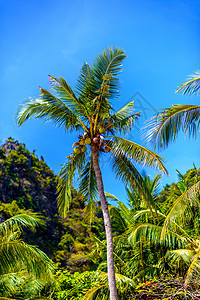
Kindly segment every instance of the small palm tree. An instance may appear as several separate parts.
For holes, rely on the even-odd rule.
[[[161,171],[166,172],[163,162],[161,157],[146,148],[124,138],[117,136],[117,134],[126,134],[132,129],[135,119],[140,115],[134,112],[134,103],[130,102],[118,111],[114,112],[110,101],[118,96],[119,84],[119,80],[117,76],[121,70],[122,66],[122,62],[126,56],[123,50],[119,48],[109,48],[97,57],[91,67],[85,62],[82,68],[78,80],[75,93],[68,84],[62,77],[57,79],[49,75],[51,88],[55,93],[54,95],[41,88],[39,98],[27,101],[19,107],[17,115],[17,122],[20,126],[28,119],[32,117],[53,121],[56,125],[64,127],[65,130],[78,131],[79,133],[78,139],[73,143],[74,151],[71,155],[67,157],[67,161],[59,173],[58,192],[58,205],[60,214],[65,217],[71,201],[71,191],[72,183],[76,170],[78,170],[80,183],[79,187],[80,191],[84,194],[90,204],[92,210],[94,210],[94,202],[97,198],[97,191],[98,191],[103,213],[107,242],[107,256],[108,278],[110,290],[110,300],[117,300],[117,293],[113,257],[113,249],[112,232],[109,212],[105,196],[101,171],[99,165],[100,156],[107,154],[110,156],[110,162],[117,177],[122,179],[123,182],[128,182],[130,178],[138,179],[138,172],[130,163],[131,159],[148,166],[153,166]]]
[[[141,224],[135,228],[130,237],[133,244],[138,243],[142,238],[146,243],[146,244],[152,252],[156,250],[157,252],[157,265],[154,261],[154,266],[151,267],[160,272],[166,271],[165,266],[166,265],[168,270],[169,267],[177,271],[182,271],[185,278],[185,283],[188,283],[191,278],[196,274],[200,275],[199,271],[200,267],[200,242],[199,238],[195,238],[192,234],[187,232],[181,224],[174,222],[175,216],[171,213],[175,213],[173,208],[167,216],[160,214],[160,220],[163,220],[163,225],[154,225],[149,223]],[[149,271],[147,267],[147,274]]]
[[[161,211],[157,211],[157,219],[158,221],[156,225],[149,222],[138,224],[135,228],[131,227],[129,239],[134,245],[142,239],[146,241],[146,245],[150,247],[152,252],[156,248],[158,263],[154,267],[161,271],[165,269],[165,263],[175,269],[180,271],[182,263],[182,270],[185,276],[185,284],[189,281],[194,274],[199,274],[200,262],[200,256],[199,252],[200,250],[199,233],[192,233],[191,229],[187,230],[189,224],[192,224],[198,216],[195,217],[195,211],[198,212],[199,206],[199,182],[197,177],[193,186],[188,186],[184,176],[178,171],[177,171],[179,179],[180,180],[174,188],[173,193],[168,197],[171,197],[173,201],[172,205],[165,216]],[[144,214],[150,213],[144,210]],[[159,247],[161,251],[159,252]]]

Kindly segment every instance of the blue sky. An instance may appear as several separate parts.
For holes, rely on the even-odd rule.
[[[18,104],[30,97],[37,97],[39,93],[39,86],[48,89],[48,74],[55,77],[63,76],[73,88],[75,84],[78,74],[84,61],[91,63],[94,57],[109,46],[118,46],[124,49],[127,54],[121,79],[121,97],[114,104],[117,109],[126,103],[135,94],[137,110],[143,110],[142,105],[149,116],[154,112],[149,110],[153,107],[157,109],[168,107],[176,103],[199,103],[200,98],[176,95],[174,91],[191,73],[200,67],[200,38],[199,34],[200,24],[200,1],[134,1],[104,1],[61,1],[42,0],[38,1],[15,0],[6,1],[0,0],[0,55],[1,59],[0,76],[0,143],[10,136],[24,143],[31,151],[35,149],[38,156],[42,155],[50,167],[57,173],[66,156],[71,153],[71,146],[76,135],[72,136],[66,135],[62,129],[54,128],[51,123],[45,124],[38,120],[27,121],[21,128],[17,127],[14,121],[14,117]],[[181,137],[166,150],[160,153],[166,160],[166,166],[171,176],[163,178],[162,184],[169,183],[176,180],[176,168],[183,173],[195,163],[200,168],[200,142]],[[105,158],[103,165],[105,188],[107,192],[113,193],[122,200],[126,199],[124,187],[115,180],[114,176],[110,171]],[[144,144],[137,129],[131,134],[130,138]],[[137,128],[146,120],[147,116],[143,114]],[[147,174],[154,176],[156,172],[146,169]]]

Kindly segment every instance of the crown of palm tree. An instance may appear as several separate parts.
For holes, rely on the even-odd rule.
[[[110,291],[110,300],[117,300],[117,293],[113,257],[113,247],[111,223],[108,209],[105,197],[101,172],[99,165],[99,158],[102,153],[108,153],[112,167],[117,177],[128,183],[130,175],[136,180],[139,178],[137,170],[131,163],[132,159],[139,163],[149,166],[153,166],[163,172],[167,172],[163,164],[163,159],[158,155],[143,147],[116,134],[126,134],[132,129],[135,120],[139,115],[139,113],[134,113],[134,102],[129,103],[115,113],[110,101],[117,98],[119,94],[119,80],[116,76],[120,73],[122,66],[122,61],[126,56],[123,50],[117,47],[105,50],[102,54],[98,55],[91,67],[85,62],[79,76],[75,92],[73,92],[71,88],[63,78],[57,79],[49,75],[50,86],[54,93],[54,95],[41,88],[39,98],[28,101],[19,107],[17,115],[17,121],[20,126],[31,117],[41,118],[53,121],[56,125],[64,127],[65,130],[79,131],[79,136],[72,146],[75,147],[73,153],[67,157],[67,161],[63,166],[59,174],[58,189],[58,205],[60,214],[65,217],[71,201],[71,194],[73,178],[77,169],[79,173],[79,189],[91,204],[97,199],[97,190],[98,190],[102,208],[106,232],[107,242],[107,255],[108,275]]]
[[[137,170],[129,164],[130,159],[147,166],[152,166],[164,172],[167,172],[163,164],[163,159],[158,155],[144,147],[136,143],[116,135],[118,134],[123,135],[131,131],[135,120],[140,114],[134,112],[134,102],[129,103],[116,112],[112,111],[111,100],[115,99],[119,94],[119,79],[116,77],[121,70],[123,60],[126,56],[123,50],[119,48],[109,48],[96,58],[92,66],[84,63],[79,76],[75,93],[61,76],[59,79],[49,76],[50,86],[54,94],[52,94],[41,88],[39,98],[30,100],[19,106],[17,114],[17,122],[20,126],[28,119],[32,117],[53,121],[58,126],[62,126],[66,130],[74,130],[80,133],[79,137],[73,145],[75,148],[74,153],[67,157],[67,161],[63,166],[59,174],[58,193],[58,204],[61,215],[65,216],[71,200],[71,188],[76,168],[79,172],[79,186],[80,190],[87,198],[90,203],[97,198],[97,187],[95,175],[89,147],[84,147],[88,144],[96,143],[98,155],[107,152],[113,163],[113,169],[118,177],[127,182],[130,173],[135,177],[136,182],[139,177]]]

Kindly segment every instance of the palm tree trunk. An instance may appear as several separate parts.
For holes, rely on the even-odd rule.
[[[101,171],[99,165],[98,159],[98,155],[96,145],[92,145],[92,155],[93,165],[96,177],[98,190],[103,214],[105,230],[106,231],[107,249],[107,262],[108,278],[110,294],[110,300],[117,300],[117,292],[115,274],[113,256],[113,244],[112,231],[110,217],[108,207],[105,196],[103,183]]]

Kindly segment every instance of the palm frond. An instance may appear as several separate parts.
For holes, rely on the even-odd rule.
[[[0,273],[1,274],[12,272],[12,270],[21,270],[26,269],[28,273],[32,273],[38,278],[43,278],[43,280],[49,277],[49,279],[54,268],[52,261],[48,258],[46,254],[36,247],[31,245],[29,245],[20,240],[13,240],[9,241],[9,238],[6,242],[6,240],[1,241],[0,246],[0,254],[1,258]]]
[[[77,114],[80,116],[85,120],[83,121],[87,121],[86,114],[87,110],[86,112],[85,106],[83,102],[81,99],[76,97],[73,91],[64,78],[60,77],[59,79],[53,77],[49,75],[49,80],[51,85],[51,89],[53,89],[56,93],[57,97],[63,101],[77,116]]]
[[[132,210],[128,208],[122,201],[118,201],[118,206],[120,210],[120,213],[125,222],[127,227],[130,227],[131,226],[133,222],[133,218],[134,212],[130,211]]]
[[[157,194],[158,196],[159,190],[158,192],[160,184],[160,179],[161,181],[162,176],[161,174],[157,174],[154,178],[151,183],[150,190],[153,198],[156,198]]]
[[[151,142],[157,147],[161,149],[167,147],[170,142],[174,142],[180,130],[182,130],[186,135],[187,133],[191,136],[196,137],[198,131],[200,119],[200,105],[174,105],[171,107],[166,109],[158,115],[154,117],[149,121],[145,127],[146,135],[146,140]]]
[[[86,165],[84,167],[79,176],[80,183],[79,186],[79,190],[86,198],[89,202],[92,201],[96,201],[97,199],[97,192],[98,194],[96,178],[92,160],[91,158]]]
[[[113,232],[117,231],[118,233],[120,231],[124,232],[127,228],[126,222],[125,221],[122,215],[121,216],[121,212],[120,209],[114,206],[109,205],[109,207],[108,205],[111,220],[112,228]],[[112,221],[113,219],[113,223],[112,225]]]
[[[194,256],[195,252],[194,250],[184,249],[176,249],[178,250],[173,250],[169,251],[169,253],[172,263],[174,263],[177,259],[177,258],[181,257],[185,263],[190,264],[193,256]]]
[[[82,153],[78,154],[74,154],[74,153],[67,157],[67,161],[63,166],[60,171],[58,175],[58,180],[57,189],[58,195],[57,200],[59,212],[62,217],[65,217],[70,205],[71,201],[71,194],[72,184],[76,169],[80,172],[82,168],[85,161],[85,153],[80,152]]]
[[[183,247],[186,245],[187,239],[183,236],[175,232],[168,230],[167,234],[165,235],[165,239],[161,240],[163,241],[161,243],[160,236],[162,231],[162,227],[157,225],[147,223],[145,224],[141,224],[137,226],[134,230],[130,227],[129,234],[129,239],[130,243],[135,244],[140,241],[140,240],[149,242],[155,245],[164,245],[169,248],[172,249],[178,247]]]
[[[80,193],[82,193],[86,199],[88,203],[86,207],[86,214],[90,221],[90,225],[93,221],[95,216],[95,203],[98,197],[98,193],[97,184],[95,173],[93,166],[92,157],[84,167],[80,173],[79,178],[79,189]]]
[[[163,163],[164,159],[162,157],[146,148],[136,143],[120,137],[111,136],[107,136],[111,138],[112,138],[112,144],[111,148],[117,153],[117,151],[121,152],[126,153],[127,157],[133,159],[136,163],[144,165],[144,166],[153,167],[167,174],[169,174],[168,173]]]
[[[105,284],[101,284],[97,286],[92,288],[93,289],[91,289],[84,295],[83,300],[94,300],[96,297],[97,292],[101,291],[105,286],[106,288],[106,285]]]
[[[104,298],[101,293],[101,289],[104,295],[106,290],[108,293],[108,274],[104,272],[99,272],[101,273],[96,273],[96,279],[98,280],[99,284],[98,286],[91,289],[90,289],[84,297],[83,299],[85,300],[89,300],[96,299],[99,293],[101,297],[97,299],[108,299],[108,295]],[[116,281],[118,293],[118,296],[122,298],[119,299],[126,299],[126,296],[131,289],[135,288],[136,284],[135,281],[130,278],[119,273],[116,273]],[[124,296],[125,294],[125,298]]]
[[[23,272],[15,273],[17,272],[11,273],[11,272],[7,274],[1,274],[0,279],[0,291],[2,290],[5,292],[2,294],[6,295],[4,294],[11,292],[13,295],[15,290],[16,292],[16,289],[17,285],[21,284],[22,281],[23,283],[23,277],[24,273]]]
[[[109,123],[106,128],[106,129],[113,128],[117,130],[120,134],[121,132],[124,134],[131,131],[136,119],[140,116],[140,113],[134,113],[134,100],[123,107],[115,113],[108,119],[108,123]]]
[[[1,234],[4,234],[9,231],[14,231],[18,229],[21,229],[22,226],[27,227],[34,227],[40,224],[44,224],[44,222],[43,217],[36,213],[28,213],[26,214],[20,214],[12,217],[6,220],[0,224],[0,228]]]
[[[159,244],[161,230],[163,229],[160,226],[147,223],[148,224],[141,224],[136,227],[134,231],[132,231],[132,227],[129,233],[129,241],[131,244],[135,244],[139,241],[145,239],[143,240],[149,241],[155,244]]]
[[[116,76],[121,72],[122,68],[122,62],[126,56],[125,52],[121,49],[117,47],[113,48],[111,47],[106,50],[103,51],[103,53],[97,56],[92,66],[92,70],[95,77],[96,89],[96,90],[100,90],[102,85],[105,81],[109,79],[109,90],[107,96],[109,98],[113,98],[119,95],[119,80]]]
[[[118,292],[119,295],[125,293],[125,291],[131,288],[134,288],[136,285],[135,281],[128,277],[123,275],[124,274],[116,273],[115,275],[116,277],[116,281]],[[108,281],[108,274],[103,272],[101,274],[100,272],[99,278],[101,281],[107,283]]]
[[[149,191],[147,187],[144,182],[143,178],[131,162],[122,152],[117,149],[114,153],[112,157],[112,162],[111,160],[113,171],[114,171],[117,178],[118,178],[133,190],[137,188],[139,192],[140,192],[143,199],[147,204],[152,212],[152,208],[155,208],[155,204]],[[114,147],[111,148],[114,149]]]
[[[112,125],[111,130],[112,128],[116,130],[118,131],[116,132],[123,133],[123,135],[127,134],[127,133],[131,132],[132,129],[135,123],[135,119],[136,121],[137,119],[138,118],[140,114],[138,113],[134,113],[136,114],[133,114],[121,120],[117,120],[112,123]]]
[[[178,89],[175,91],[178,93],[183,93],[183,95],[189,95],[194,94],[199,95],[200,81],[200,72],[199,70],[195,72],[190,76],[189,80],[180,85]]]
[[[83,99],[87,99],[89,100],[85,101],[85,107],[88,115],[89,114],[91,117],[91,105],[94,99],[98,96],[97,89],[98,89],[96,85],[95,84],[95,78],[91,67],[85,62],[82,67],[80,73],[76,87],[77,93],[80,99],[85,100]]]
[[[106,199],[109,201],[109,200],[112,201],[119,201],[119,200],[115,195],[105,192]]]
[[[199,276],[200,272],[200,254],[199,252],[197,253],[193,256],[191,260],[192,260],[192,261],[187,271],[185,282],[187,284],[191,278],[194,274],[192,273],[196,272]]]
[[[163,225],[161,236],[161,240],[163,239],[169,228],[177,231],[177,230],[186,236],[187,236],[187,233],[183,230],[184,229],[180,226],[185,224],[185,213],[187,213],[187,220],[192,217],[191,216],[190,205],[195,203],[199,201],[197,195],[198,192],[199,194],[200,185],[200,181],[199,181],[193,185],[190,189],[186,190],[182,195],[177,198],[172,207],[167,215]]]
[[[135,222],[133,223],[136,224],[134,223],[138,221],[138,219],[139,219],[144,216],[146,220],[146,218],[150,218],[149,217],[152,213],[152,211],[149,209],[142,209],[144,210],[139,210],[131,214],[131,223]],[[156,212],[157,214],[157,221],[159,220],[163,220],[166,216],[158,211]],[[155,213],[154,210],[153,211],[153,213]]]
[[[26,120],[31,118],[31,117],[44,119],[45,121],[52,120],[55,125],[64,127],[66,129],[74,129],[76,130],[82,127],[82,128],[87,129],[85,125],[72,109],[69,108],[64,102],[57,98],[47,91],[43,89],[40,89],[40,97],[37,99],[31,99],[26,101],[18,107],[16,118],[16,122],[21,126]]]
[[[127,116],[133,115],[134,109],[134,101],[131,102],[127,104],[116,112],[110,117],[109,121],[120,121],[126,118],[127,118]]]

